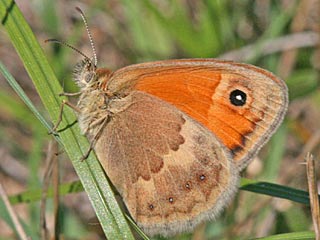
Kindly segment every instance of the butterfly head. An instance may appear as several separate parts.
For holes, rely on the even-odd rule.
[[[84,58],[84,59],[77,63],[73,71],[74,79],[77,85],[82,89],[92,86],[96,81],[96,65],[88,58]]]

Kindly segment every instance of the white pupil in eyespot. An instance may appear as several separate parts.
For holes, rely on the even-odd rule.
[[[243,101],[243,99],[241,95],[237,95],[236,98],[237,100],[242,101]]]

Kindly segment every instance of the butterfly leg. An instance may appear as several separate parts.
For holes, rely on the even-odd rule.
[[[62,121],[62,117],[65,104],[66,105],[73,109],[74,111],[79,112],[80,112],[79,108],[76,107],[76,106],[69,102],[65,100],[63,100],[60,107],[60,111],[57,123],[54,125],[52,129],[49,133],[50,134],[56,134],[56,131],[58,127]]]
[[[81,161],[85,160],[89,156],[91,152],[94,148],[95,145],[97,141],[101,135],[102,131],[105,126],[109,121],[110,119],[109,115],[106,117],[104,117],[98,120],[95,124],[102,122],[102,123],[99,127],[96,133],[93,137],[94,138],[90,139],[90,144],[89,148],[86,153],[82,156]]]
[[[71,97],[78,96],[83,92],[79,91],[81,92],[69,93],[64,92],[59,94],[59,96],[66,96]]]

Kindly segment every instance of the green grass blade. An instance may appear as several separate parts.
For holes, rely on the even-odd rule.
[[[308,192],[296,189],[281,185],[265,182],[259,182],[243,178],[241,180],[241,185],[240,189],[253,192],[262,194],[275,197],[286,199],[296,202],[301,203],[306,205],[310,205],[309,195]]]
[[[32,112],[47,130],[49,131],[51,130],[51,126],[50,125],[41,114],[33,104],[31,101],[20,86],[10,73],[7,70],[0,60],[0,71],[2,74],[6,79],[9,84],[23,101]]]
[[[60,133],[60,137],[64,147],[73,164],[76,171],[88,195],[102,226],[105,233],[109,239],[133,239],[129,226],[117,203],[107,179],[98,161],[92,153],[86,161],[80,161],[80,159],[87,150],[89,146],[87,139],[81,135],[78,126],[74,124],[75,120],[74,114],[70,109],[66,109],[63,114],[63,120],[62,127],[69,127]],[[59,115],[59,111],[62,99],[57,96],[63,91],[46,59],[36,39],[17,6],[14,1],[6,0],[0,0],[0,16],[2,25],[8,33],[11,40],[24,64],[25,67],[37,90],[39,95],[53,122],[57,121]]]
[[[257,239],[261,240],[313,240],[315,239],[315,235],[314,232],[308,231],[304,231],[302,232],[297,232],[281,234],[274,235],[266,237],[260,238]]]
[[[41,199],[42,189],[38,189],[34,190],[31,190],[20,193],[16,195],[10,196],[9,199],[11,204],[26,203],[38,201],[42,200]],[[60,196],[63,196],[72,193],[76,193],[80,192],[84,190],[82,185],[80,181],[76,181],[74,182],[62,184],[59,187],[59,192]],[[48,191],[47,196],[48,198],[52,198],[54,193],[52,188],[49,188]]]

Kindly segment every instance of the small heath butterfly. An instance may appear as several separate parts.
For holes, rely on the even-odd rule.
[[[169,60],[132,65],[113,72],[104,68],[97,68],[97,61],[94,53],[94,61],[87,57],[75,66],[74,78],[81,91],[77,106],[79,110],[78,117],[80,128],[88,137],[104,170],[120,194],[130,214],[137,224],[150,236],[158,234],[168,236],[191,230],[202,221],[216,218],[222,210],[232,199],[238,188],[239,172],[245,168],[282,122],[288,105],[288,96],[286,84],[272,73],[251,65],[213,59],[191,59]],[[86,22],[83,13],[78,9]]]

